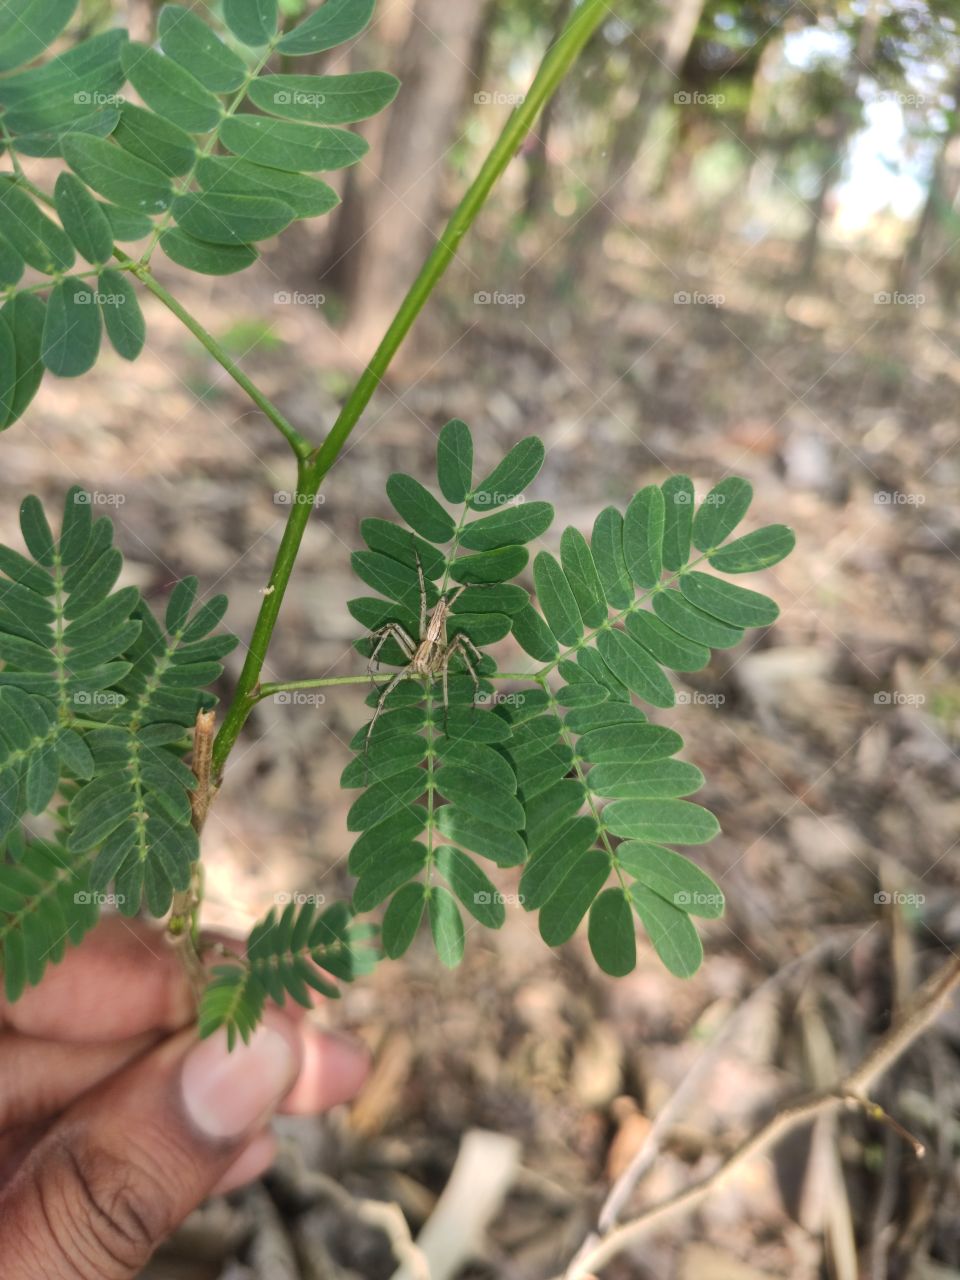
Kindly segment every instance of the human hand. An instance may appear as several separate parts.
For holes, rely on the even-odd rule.
[[[275,1142],[267,1125],[273,1110],[309,1114],[354,1097],[367,1073],[367,1056],[363,1048],[310,1026],[302,1009],[271,1010],[247,1047],[239,1045],[228,1055],[223,1032],[201,1043],[192,1024],[195,1009],[181,962],[162,933],[144,923],[108,917],[14,1006],[0,1001],[0,1253],[3,1280],[127,1280],[139,1272],[154,1250],[210,1192],[225,1192],[259,1176],[272,1163]]]

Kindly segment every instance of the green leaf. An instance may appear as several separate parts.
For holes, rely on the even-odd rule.
[[[695,928],[686,914],[640,884],[634,882],[629,891],[631,901],[658,955],[670,972],[683,979],[692,976],[700,966],[703,956],[702,945]]]
[[[570,869],[593,845],[597,836],[597,823],[592,816],[582,815],[575,817],[559,831],[545,838],[543,844],[531,850],[531,855],[521,877],[519,888],[525,910],[536,910],[548,902]]]
[[[434,885],[429,888],[428,905],[429,917],[432,935],[438,956],[444,967],[455,968],[461,963],[464,951],[464,930],[462,918],[454,897],[441,886]]]
[[[6,425],[13,417],[16,393],[17,373],[17,364],[16,345],[14,335],[4,316],[0,311],[0,426]]]
[[[612,763],[596,765],[589,774],[589,786],[594,795],[622,798],[677,798],[694,793],[704,785],[704,777],[700,770],[691,764],[679,760],[663,759],[650,763],[636,764]]]
[[[278,7],[277,0],[224,0],[223,9],[224,21],[231,32],[243,44],[253,47],[259,47],[270,42],[276,33],[278,20]]]
[[[425,487],[412,477],[402,473],[393,473],[386,482],[387,496],[397,512],[415,531],[429,541],[435,543],[444,543],[451,540],[454,535],[456,526],[451,516],[429,492]]]
[[[42,379],[44,368],[41,358],[42,335],[45,318],[45,305],[33,294],[14,294],[0,309],[0,314],[13,339],[15,354],[15,384],[12,397],[4,397],[9,409],[5,418],[0,417],[0,427],[9,426],[23,414],[36,392]]]
[[[512,769],[504,757],[485,744],[446,739],[441,743],[440,754],[444,764],[454,764],[464,766],[477,775],[493,782],[502,790],[514,795],[517,788],[516,779]]]
[[[748,590],[703,573],[693,572],[681,576],[679,584],[682,595],[693,605],[734,626],[743,628],[765,626],[774,622],[779,615],[779,608],[773,600],[763,594]]]
[[[86,187],[71,173],[64,171],[59,174],[55,185],[54,200],[63,228],[81,256],[95,266],[110,261],[113,249],[113,240],[110,226],[105,215]]]
[[[498,929],[503,925],[506,916],[503,898],[487,875],[477,865],[469,855],[451,846],[442,845],[434,850],[434,862],[440,874],[446,879],[456,896],[471,915],[487,928]]]
[[[22,501],[19,516],[22,535],[29,552],[40,564],[48,568],[53,566],[55,554],[55,541],[41,503],[37,497],[30,495]]]
[[[538,661],[547,662],[555,658],[559,650],[553,634],[538,612],[529,604],[513,614],[512,629],[514,637],[523,650]]]
[[[107,334],[114,348],[121,357],[127,360],[135,360],[140,353],[145,341],[145,323],[131,279],[112,269],[104,269],[98,277],[98,298]]]
[[[545,502],[529,502],[503,508],[491,515],[467,524],[462,530],[458,545],[468,549],[483,551],[510,545],[518,545],[528,542],[541,535],[551,525],[554,515],[552,504]]]
[[[498,466],[482,481],[477,485],[467,503],[474,510],[497,507],[519,495],[531,482],[541,469],[545,455],[544,443],[537,437],[531,436],[523,439],[513,446]]]
[[[635,593],[624,558],[623,539],[623,519],[615,507],[609,505],[599,513],[593,527],[591,541],[592,553],[608,604],[617,610],[629,607],[634,601]]]
[[[146,215],[121,208],[115,205],[98,202],[108,220],[115,240],[124,242],[142,239],[150,233],[153,227],[152,219]]]
[[[485,552],[459,557],[451,566],[450,575],[453,580],[462,583],[484,584],[489,583],[505,583],[516,577],[526,565],[529,558],[526,548],[521,546],[508,546]]]
[[[159,115],[130,103],[125,103],[121,110],[119,121],[112,135],[124,150],[153,165],[166,175],[172,177],[187,174],[197,159],[196,147],[189,133]]]
[[[419,874],[424,868],[428,852],[425,843],[412,842],[404,845],[396,845],[386,849],[378,859],[364,870],[354,891],[353,900],[354,910],[359,913],[371,910],[387,898],[396,890]]]
[[[718,918],[723,915],[724,897],[719,888],[709,876],[686,857],[661,846],[628,841],[620,844],[616,851],[616,858],[625,871],[675,907],[688,914],[705,918]]]
[[[0,6],[0,71],[15,69],[31,61],[51,44],[66,26],[77,6],[77,0],[8,0]]]
[[[315,124],[337,125],[362,121],[378,113],[393,101],[399,89],[399,81],[387,72],[369,71],[343,75],[266,75],[258,77],[250,86],[248,96],[259,108],[272,115]]]
[[[409,948],[418,930],[426,903],[427,889],[421,882],[411,882],[399,890],[390,902],[384,915],[382,926],[382,941],[384,952],[388,958],[399,959]]]
[[[615,835],[648,843],[659,843],[693,845],[707,843],[719,833],[719,825],[713,814],[699,805],[681,799],[629,799],[612,801],[603,811],[603,821],[606,828]]]
[[[447,422],[440,432],[437,448],[437,472],[440,489],[445,499],[454,504],[464,503],[472,481],[473,453],[473,442],[469,427],[462,420],[454,419]]]
[[[634,969],[636,962],[636,944],[633,917],[628,900],[622,889],[610,888],[605,890],[597,897],[590,910],[588,936],[591,951],[601,969],[606,973],[615,977],[625,976]]]
[[[62,148],[64,157],[69,165],[87,185],[121,208],[152,214],[163,212],[171,203],[173,196],[168,177],[158,167],[131,154],[115,144],[104,139],[82,134],[70,134],[64,138]]]
[[[4,287],[16,284],[21,278],[26,265],[21,255],[5,240],[0,237],[0,286]]]
[[[627,615],[625,625],[629,634],[661,664],[675,671],[688,672],[700,670],[710,662],[710,650],[705,646],[686,639],[646,610]]]
[[[202,241],[220,245],[245,246],[250,242],[267,239],[282,231],[295,217],[294,209],[282,201],[268,196],[240,195],[236,194],[203,192],[185,195],[174,200],[172,210],[181,230]]]
[[[573,863],[540,913],[539,927],[542,938],[551,947],[559,946],[568,940],[574,933],[610,874],[610,860],[607,854],[598,850],[591,850]]]
[[[451,841],[492,860],[499,866],[505,867],[520,865],[526,856],[526,849],[520,836],[513,831],[476,817],[454,804],[447,804],[440,808],[436,816],[436,825],[441,834]]]
[[[586,733],[596,728],[608,727],[619,724],[644,724],[647,720],[645,714],[631,703],[612,700],[604,704],[586,709],[574,709],[566,716],[566,724],[569,730],[579,734]]]
[[[729,648],[739,643],[743,636],[742,629],[732,627],[686,602],[678,591],[668,590],[657,593],[653,599],[653,608],[660,620],[682,636],[698,644],[711,648]]]
[[[670,572],[677,572],[687,563],[690,554],[694,509],[694,486],[689,477],[684,475],[675,475],[668,478],[661,487],[664,500],[665,520],[663,538],[663,567]]]
[[[706,552],[720,545],[739,523],[749,507],[753,494],[752,486],[743,477],[729,476],[719,483],[709,492],[696,512],[693,523],[693,541],[698,550]]]
[[[574,646],[583,634],[583,623],[575,597],[558,562],[548,552],[540,552],[534,562],[534,582],[539,604],[550,628],[559,643],[565,647]]]
[[[33,200],[4,176],[0,184],[0,219],[4,236],[28,265],[46,274],[67,270],[73,265],[75,258],[73,246],[64,231],[38,209]]]
[[[220,130],[220,139],[225,147],[239,157],[269,167],[297,173],[334,170],[350,166],[362,159],[369,149],[369,144],[360,136],[345,130],[299,124],[258,116],[247,115],[225,119]]]
[[[166,58],[155,50],[137,42],[129,42],[121,52],[121,63],[129,80],[145,103],[166,121],[190,133],[204,134],[215,128],[221,120],[222,110],[219,100],[192,75],[172,59]]]
[[[597,641],[597,649],[604,662],[618,679],[647,702],[659,707],[672,707],[675,703],[675,691],[657,662],[627,634],[619,629],[600,632]]]
[[[629,777],[639,764],[662,759],[672,755],[683,746],[682,738],[675,731],[662,726],[629,721],[625,723],[606,725],[582,734],[578,743],[578,754],[594,764],[625,765]],[[611,773],[606,776],[613,778],[615,774]]]
[[[403,810],[366,831],[356,841],[349,855],[348,867],[352,875],[361,876],[390,849],[410,843],[425,829],[427,813],[423,805]],[[424,739],[419,739],[422,751]]]
[[[245,79],[246,69],[242,60],[224,45],[205,22],[191,10],[175,4],[167,4],[159,12],[158,29],[161,45],[165,53],[189,72],[201,83],[217,93],[236,91]]]
[[[759,529],[711,553],[708,558],[711,565],[719,571],[732,574],[751,572],[772,566],[782,560],[793,550],[796,540],[793,530],[784,525],[774,524]]]
[[[341,44],[357,35],[367,26],[373,13],[375,0],[326,0],[322,7],[311,14],[278,42],[278,50],[285,56],[302,56],[317,53]]]
[[[624,557],[628,571],[633,581],[642,588],[648,589],[654,587],[660,579],[662,570],[662,550],[665,522],[664,496],[658,486],[650,485],[638,492],[628,506],[624,517],[623,536]]]
[[[85,281],[72,277],[66,277],[52,289],[48,300],[42,340],[41,356],[45,367],[58,376],[67,377],[78,376],[93,367],[99,352],[101,333],[101,319],[94,292]]]
[[[257,251],[249,246],[232,246],[214,245],[201,241],[177,228],[172,228],[161,235],[159,244],[172,261],[190,270],[209,275],[227,275],[243,270],[257,259]]]
[[[562,687],[557,692],[556,697],[561,706],[572,708],[583,708],[596,706],[607,701],[609,697],[609,690],[604,686],[582,682]]]
[[[330,212],[339,202],[339,196],[325,182],[297,173],[289,173],[229,156],[202,157],[195,172],[200,186],[209,192],[237,194],[247,196],[269,196],[280,200],[293,209],[298,218],[318,216]]]
[[[560,549],[563,572],[572,590],[585,626],[592,628],[600,626],[607,620],[608,610],[605,592],[589,545],[585,537],[575,528],[567,527],[561,536]]]
[[[360,533],[370,550],[379,552],[415,570],[418,556],[426,579],[434,579],[442,576],[446,563],[445,556],[428,542],[392,522],[372,517],[361,520]],[[381,626],[385,618],[368,623],[371,629]]]
[[[463,811],[495,827],[513,831],[523,829],[525,818],[523,808],[512,794],[489,777],[453,763],[445,763],[435,776],[435,785],[443,796]]]
[[[396,775],[387,782],[373,784],[353,803],[347,817],[347,829],[352,832],[362,832],[408,806],[427,790],[427,773],[417,766]]]

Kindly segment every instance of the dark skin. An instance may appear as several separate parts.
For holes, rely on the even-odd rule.
[[[182,964],[164,934],[144,923],[109,917],[14,1006],[0,1001],[0,1252],[3,1280],[133,1280],[155,1249],[208,1194],[232,1189],[264,1173],[275,1155],[269,1120],[274,1111],[297,1114],[319,1113],[356,1095],[367,1072],[367,1057],[361,1046],[320,1031],[302,1009],[268,1010],[267,1025],[251,1046],[227,1055],[222,1035],[199,1044],[193,1024],[194,1004]]]

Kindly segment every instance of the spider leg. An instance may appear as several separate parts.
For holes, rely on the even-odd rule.
[[[444,692],[446,697],[446,688],[447,674],[450,660],[454,657],[459,657],[466,667],[473,681],[474,687],[474,710],[476,710],[476,700],[481,691],[479,675],[471,658],[475,658],[478,663],[482,661],[483,655],[471,639],[465,633],[461,632],[456,634],[447,646],[443,653]]]
[[[368,726],[364,742],[364,754],[369,748],[370,739],[375,725],[384,710],[386,700],[390,695],[404,679],[412,678],[408,669],[404,669],[391,678],[381,691],[374,714]]]
[[[419,553],[415,552],[416,564],[419,583],[420,599],[420,637],[426,636],[427,614],[427,593],[425,579],[420,558]]]
[[[394,639],[410,661],[413,657],[417,647],[404,628],[399,623],[391,622],[372,632],[370,637],[377,637],[377,642],[368,660],[368,669],[372,674],[379,666],[377,659],[380,651],[389,639]]]

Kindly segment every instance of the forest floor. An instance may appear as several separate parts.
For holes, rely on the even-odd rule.
[[[598,509],[677,469],[690,473],[700,493],[730,471],[749,477],[757,492],[750,522],[786,521],[798,530],[797,552],[754,584],[782,604],[779,623],[680,684],[687,704],[654,717],[681,730],[708,783],[698,798],[718,815],[724,834],[697,856],[727,892],[727,917],[703,927],[706,962],[692,981],[673,980],[645,946],[634,974],[615,981],[598,974],[581,935],[556,954],[540,943],[534,920],[515,907],[501,933],[472,933],[461,970],[441,972],[427,938],[345,995],[328,1020],[365,1036],[378,1055],[372,1083],[356,1105],[324,1121],[284,1124],[290,1144],[354,1195],[396,1201],[416,1231],[430,1215],[469,1130],[492,1130],[517,1140],[520,1170],[469,1275],[472,1280],[535,1280],[556,1275],[593,1223],[607,1186],[643,1144],[652,1121],[705,1054],[709,1070],[675,1117],[634,1203],[652,1203],[705,1173],[782,1098],[827,1084],[862,1055],[909,992],[958,940],[960,516],[957,506],[960,325],[929,300],[917,309],[875,303],[887,266],[847,252],[825,260],[816,290],[787,286],[788,249],[772,242],[697,243],[666,221],[633,234],[617,225],[577,271],[554,277],[544,263],[567,252],[558,226],[470,250],[494,269],[457,264],[396,376],[380,391],[323,490],[270,657],[268,679],[361,672],[346,600],[359,593],[348,564],[362,516],[388,514],[383,482],[397,468],[432,480],[436,430],[454,415],[473,425],[482,469],[525,433],[543,436],[548,458],[530,494],[557,504],[562,522],[588,529]],[[79,481],[116,520],[130,579],[157,598],[184,572],[231,596],[230,627],[248,636],[280,535],[292,478],[285,445],[171,316],[148,300],[148,348],[132,370],[110,355],[79,382],[47,379],[30,415],[3,439],[3,541],[15,541],[13,497],[32,490],[52,498]],[[922,1162],[896,1135],[853,1115],[828,1122],[748,1164],[690,1218],[658,1232],[607,1271],[612,1280],[760,1280],[764,1277],[932,1280],[960,1277],[960,1189],[957,1184],[960,1018],[947,1014],[878,1088],[877,1099],[929,1148]],[[306,707],[261,703],[234,758],[208,828],[209,923],[244,927],[291,887],[331,896],[347,892],[347,794],[337,786],[366,691],[347,688]],[[288,1164],[262,1185],[201,1210],[147,1271],[150,1280],[386,1280],[396,1268],[382,1234]],[[169,277],[182,300],[237,356],[292,420],[318,433],[332,419],[356,363],[319,307],[295,299],[317,291],[285,253],[235,282]],[[814,947],[814,957],[746,1002],[770,977]],[[472,302],[478,290],[525,297],[519,305]],[[736,1028],[718,1049],[720,1029],[742,1007]],[[887,906],[876,894],[908,895],[907,906]],[[515,873],[500,872],[503,892],[515,891]]]

